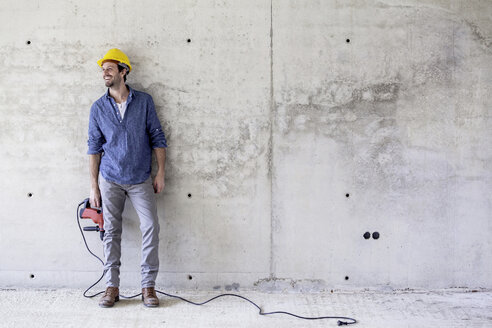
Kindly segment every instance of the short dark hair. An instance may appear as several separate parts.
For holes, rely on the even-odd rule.
[[[128,68],[121,65],[117,65],[118,67],[119,72],[120,72],[124,69],[126,69],[126,74],[124,76],[124,82],[126,82],[127,76],[129,72]]]

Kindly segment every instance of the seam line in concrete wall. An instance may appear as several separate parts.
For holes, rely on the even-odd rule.
[[[271,0],[270,7],[270,125],[269,148],[268,169],[270,173],[269,175],[270,181],[270,277],[273,278],[274,276],[274,254],[273,235],[274,231],[273,227],[274,223],[273,198],[273,155],[273,132],[275,116],[274,113],[275,106],[274,99],[273,72],[273,0]]]

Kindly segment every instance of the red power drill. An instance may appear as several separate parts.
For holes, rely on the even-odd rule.
[[[91,219],[97,226],[90,226],[82,228],[85,231],[96,231],[100,232],[100,239],[103,240],[104,234],[104,223],[102,209],[92,208],[90,204],[89,198],[84,200],[84,207],[80,209],[79,218],[84,219]]]

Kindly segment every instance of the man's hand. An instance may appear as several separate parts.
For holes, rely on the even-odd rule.
[[[155,193],[159,193],[164,189],[165,183],[165,167],[166,149],[164,148],[154,148],[154,153],[155,153],[158,166],[158,169],[156,177],[154,179],[153,183],[154,191]]]
[[[101,197],[100,190],[98,184],[99,167],[101,159],[101,154],[89,154],[91,184],[91,188],[89,200],[92,207],[101,207]]]
[[[99,187],[95,187],[91,188],[89,200],[91,205],[91,207],[101,207],[101,196]]]
[[[158,172],[154,179],[153,184],[154,191],[155,193],[159,193],[164,189],[165,185],[165,174],[160,172]]]

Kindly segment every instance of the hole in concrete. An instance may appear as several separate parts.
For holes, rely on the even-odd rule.
[[[347,276],[345,276],[345,280],[349,280],[349,277]]]
[[[192,280],[194,278],[190,275],[188,275],[188,280]]]
[[[348,192],[345,196],[348,198],[349,198],[350,194]]]
[[[190,192],[188,195],[188,198],[191,198],[192,196]]]
[[[30,278],[33,279],[35,278],[34,274],[30,274]]]
[[[28,197],[32,197],[34,195],[32,193],[28,193],[27,195]]]
[[[350,43],[350,39],[346,39],[346,43]]]
[[[31,41],[29,40],[25,42],[27,43],[25,44],[30,45],[31,43]]]
[[[379,232],[374,232],[372,236],[373,236],[373,239],[379,239],[380,235]]]
[[[365,239],[369,239],[371,236],[370,232],[365,232],[363,236]]]
[[[191,41],[191,39],[187,39],[187,42],[190,43]]]

